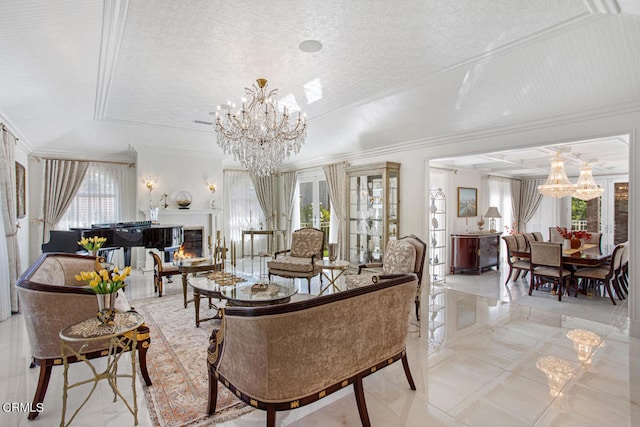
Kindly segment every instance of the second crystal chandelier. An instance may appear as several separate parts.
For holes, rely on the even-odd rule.
[[[247,106],[247,98],[242,98],[242,105],[240,109],[236,109],[235,104],[229,103],[227,114],[221,114],[219,106],[216,115],[215,129],[218,144],[225,154],[233,154],[235,160],[239,161],[244,167],[259,176],[266,176],[277,172],[279,167],[292,153],[297,154],[304,143],[306,136],[306,117],[299,112],[296,123],[290,123],[288,108],[284,107],[282,113],[278,112],[277,95],[277,88],[269,91],[266,79],[257,79],[257,84],[245,89],[245,93],[249,98]]]

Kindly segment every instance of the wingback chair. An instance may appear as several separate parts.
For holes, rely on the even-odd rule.
[[[318,229],[309,227],[297,230],[292,233],[291,244],[291,248],[281,251],[275,252],[273,260],[267,262],[269,280],[272,275],[288,278],[306,278],[308,282],[308,292],[311,293],[310,286],[311,278],[321,273],[322,269],[315,262],[322,259],[325,239],[324,232]],[[320,274],[320,281],[322,285],[322,277]]]
[[[426,243],[414,235],[409,235],[397,240],[390,240],[387,244],[383,258],[383,263],[371,263],[359,265],[358,275],[349,275],[345,278],[347,290],[371,284],[373,284],[373,275],[389,275],[413,273],[417,276],[418,284],[415,302],[416,318],[420,321],[421,289],[421,284],[427,247]],[[378,272],[371,270],[377,268],[381,270]],[[363,269],[370,269],[364,272]]]
[[[38,415],[36,409],[44,400],[53,366],[62,364],[62,355],[59,333],[63,328],[96,315],[98,308],[97,298],[91,289],[74,278],[82,271],[93,271],[96,266],[96,257],[84,255],[57,253],[44,253],[19,278],[16,285],[22,312],[31,349],[32,363],[31,367],[40,366],[38,382],[28,419],[35,419]],[[149,344],[149,328],[144,324],[136,330],[138,343],[137,349],[140,368],[140,372],[148,386],[152,384],[146,367],[146,355]],[[106,342],[96,342],[81,351],[87,359],[105,356],[109,346]],[[116,300],[116,308],[125,311],[130,309],[123,292]],[[68,363],[81,361],[75,356],[69,356]]]

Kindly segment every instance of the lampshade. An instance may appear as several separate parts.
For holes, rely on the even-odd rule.
[[[575,192],[576,186],[570,182],[566,174],[564,166],[564,162],[559,153],[556,153],[551,163],[551,169],[548,177],[545,183],[538,186],[539,192],[544,195],[556,198],[559,198],[572,195]]]
[[[603,194],[604,190],[597,185],[592,174],[592,170],[586,162],[581,169],[580,174],[573,197],[586,201],[594,198],[599,197]]]
[[[499,212],[497,207],[490,206],[487,210],[485,217],[490,218],[490,232],[492,233],[496,232],[496,223],[495,218],[501,218],[501,216]]]

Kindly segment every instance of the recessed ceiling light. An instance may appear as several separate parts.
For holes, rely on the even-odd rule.
[[[299,49],[304,52],[309,53],[317,52],[318,51],[322,49],[322,45],[319,41],[315,40],[303,40],[299,45]]]

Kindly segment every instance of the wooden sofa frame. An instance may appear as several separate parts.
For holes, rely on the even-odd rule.
[[[409,325],[409,319],[417,288],[417,278],[413,273],[379,281],[375,284],[299,302],[256,308],[230,307],[223,309],[223,319],[220,330],[213,330],[208,351],[209,391],[208,415],[215,413],[219,381],[241,400],[252,407],[267,411],[267,426],[275,426],[276,411],[291,410],[314,402],[353,383],[359,415],[363,426],[370,426],[363,385],[363,378],[401,359],[410,388],[416,390],[406,355],[406,341]]]

